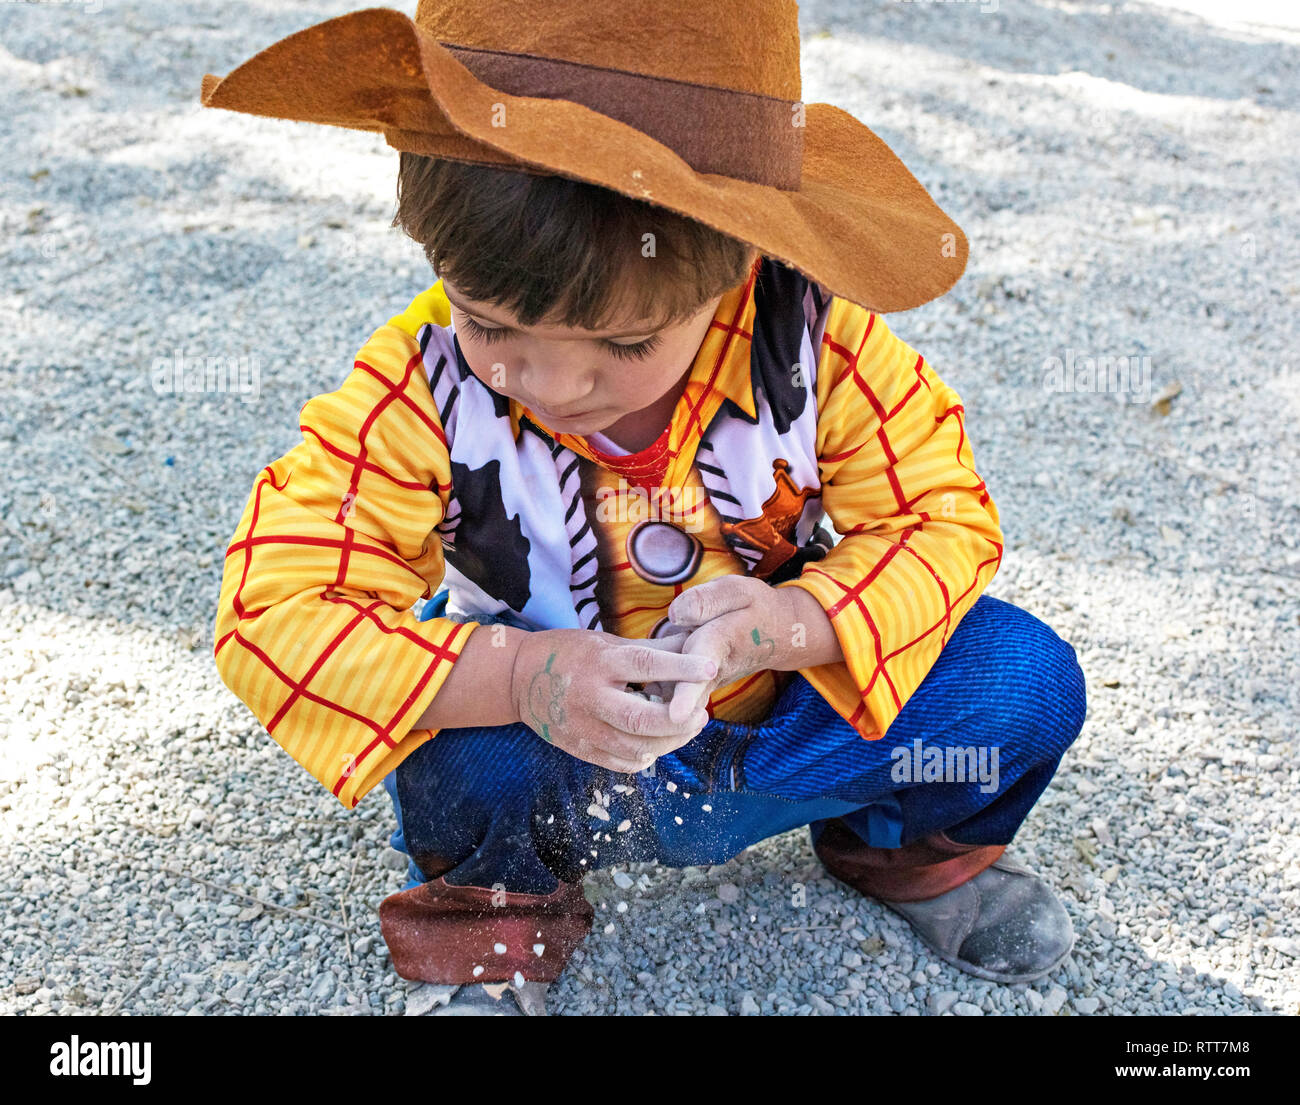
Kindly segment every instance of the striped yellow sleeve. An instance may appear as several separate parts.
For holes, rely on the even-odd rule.
[[[959,396],[938,378],[923,357],[891,333],[881,316],[837,298],[833,303],[819,354],[817,442],[824,507],[841,539],[823,560],[809,564],[798,578],[779,585],[807,588],[826,610],[844,652],[845,662],[806,670],[803,674],[841,715],[869,740],[883,735],[932,666],[955,627],[996,572],[1002,556],[1002,537],[997,510],[975,469]]]
[[[437,587],[445,573],[438,531],[451,487],[448,450],[413,333],[392,323],[380,328],[358,354],[354,368],[339,390],[312,398],[301,411],[302,443],[260,472],[227,553],[216,621],[216,663],[222,679],[252,710],[276,741],[349,809],[433,732],[411,728],[433,699],[477,624],[438,619],[418,622],[411,605]]]

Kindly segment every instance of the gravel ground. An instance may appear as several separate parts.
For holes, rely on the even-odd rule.
[[[1299,21],[1261,3],[1224,4],[1242,23],[1206,22],[1212,4],[1006,0],[981,5],[804,0],[805,99],[837,102],[877,129],[971,235],[971,268],[952,294],[889,321],[964,397],[978,464],[1003,515],[1008,555],[990,593],[1026,606],[1076,645],[1090,682],[1086,730],[1014,845],[1058,887],[1080,935],[1071,963],[1032,987],[985,984],[932,959],[900,919],[831,882],[800,830],[764,842],[720,868],[671,870],[649,865],[587,879],[600,921],[553,994],[555,1012],[1017,1014],[1296,1012],[1300,1009],[1300,775],[1295,764],[1300,513],[1297,501],[1297,124]],[[221,559],[257,470],[294,443],[300,404],[341,381],[359,344],[431,279],[418,248],[391,230],[396,156],[375,136],[200,110],[198,84],[279,37],[355,6],[318,3],[137,3],[0,6],[0,219],[0,436],[11,477],[0,489],[0,825],[6,862],[0,880],[0,1013],[401,1013],[421,998],[391,971],[373,908],[402,884],[386,796],[378,789],[349,814],[281,751],[219,681],[210,654]],[[178,352],[252,359],[242,394],[159,394],[150,368]],[[1051,358],[1134,357],[1135,373],[1112,390],[1065,389],[1044,376]]]

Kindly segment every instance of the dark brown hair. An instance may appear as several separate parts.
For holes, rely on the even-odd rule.
[[[651,319],[660,327],[680,322],[699,312],[708,301],[745,281],[755,249],[690,218],[589,183],[558,176],[400,152],[398,207],[392,223],[421,245],[433,269],[467,297],[508,311],[526,328],[550,319],[554,325],[597,331]],[[653,256],[644,256],[646,242],[653,243]]]

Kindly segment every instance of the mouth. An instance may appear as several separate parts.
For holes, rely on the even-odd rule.
[[[598,409],[593,409],[565,415],[554,414],[543,410],[535,411],[541,419],[548,424],[563,423],[570,423],[587,419]]]

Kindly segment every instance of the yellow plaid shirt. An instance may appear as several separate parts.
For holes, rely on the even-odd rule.
[[[445,570],[437,528],[451,492],[450,458],[415,336],[423,324],[450,325],[450,311],[439,281],[372,335],[340,389],[311,399],[301,411],[302,443],[259,473],[227,553],[215,627],[217,670],[281,746],[350,809],[434,731],[411,729],[436,695],[477,624],[417,619],[412,605],[438,588]],[[834,298],[817,357],[817,443],[824,509],[841,538],[827,556],[780,586],[806,587],[828,613],[846,660],[801,672],[865,739],[880,738],[931,667],[955,627],[997,570],[1003,549],[998,513],[973,465],[960,399],[877,313]],[[669,427],[668,487],[700,487],[694,449],[724,398],[754,415],[749,352],[754,310],[752,280],[723,296]],[[681,588],[664,587],[629,596],[624,609],[604,609],[617,588],[606,588],[601,607],[608,631],[643,638]],[[763,717],[779,686],[770,672],[714,693],[710,712],[727,721]],[[716,536],[716,517],[701,534],[716,556],[706,558],[691,584],[746,567]],[[595,460],[583,438],[551,433],[577,454]],[[526,409],[510,401],[513,422]]]

